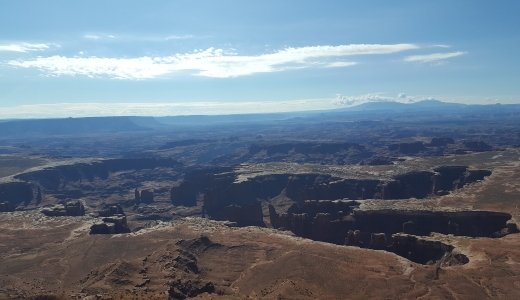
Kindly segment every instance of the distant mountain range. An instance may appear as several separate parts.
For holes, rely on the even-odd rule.
[[[315,120],[337,120],[351,115],[362,116],[369,118],[376,115],[379,117],[384,116],[392,117],[401,114],[413,113],[422,115],[436,113],[448,114],[497,113],[506,113],[520,112],[520,104],[469,105],[456,103],[448,103],[435,100],[425,100],[408,104],[396,102],[368,102],[356,106],[331,110],[319,111],[255,114],[213,115],[173,116],[165,117],[141,117],[137,116],[119,117],[97,117],[79,118],[6,120],[0,121],[0,137],[9,137],[51,135],[58,135],[125,132],[150,130],[172,126],[182,126],[252,122],[263,123],[284,120],[291,120],[297,118],[311,118]]]

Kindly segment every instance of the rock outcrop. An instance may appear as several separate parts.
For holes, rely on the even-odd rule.
[[[136,188],[134,191],[134,197],[135,205],[137,205],[138,206],[141,202],[141,198],[139,190]]]
[[[106,208],[102,210],[98,211],[98,217],[109,217],[117,215],[125,215],[125,214],[122,207],[118,204],[119,205],[113,205]]]
[[[235,222],[239,226],[256,226],[265,227],[263,219],[262,207],[260,201],[256,201],[250,204],[236,205],[230,205],[223,208],[217,214],[210,216],[216,220]]]
[[[113,214],[113,215],[102,218],[102,222],[97,223],[92,225],[90,229],[90,234],[115,234],[130,233],[131,231],[128,226],[126,216],[123,214]]]
[[[388,150],[393,151],[397,151],[403,154],[407,154],[409,155],[416,154],[423,151],[427,151],[428,150],[422,142],[414,142],[412,143],[404,143],[392,144],[388,146]]]
[[[0,202],[8,202],[10,205],[15,207],[21,204],[28,205],[33,199],[33,189],[31,184],[23,182],[9,182],[5,183],[0,183]]]
[[[76,201],[74,202],[70,202],[64,205],[62,204],[56,205],[52,207],[42,209],[41,212],[47,216],[53,216],[51,217],[60,216],[81,216],[85,215],[85,209],[83,205],[80,201]]]
[[[142,190],[140,193],[141,204],[142,203],[144,203],[149,204],[154,202],[154,192],[149,190]]]
[[[371,247],[373,238],[370,233],[385,234],[387,238],[396,233],[402,233],[427,236],[434,232],[464,236],[477,237],[494,237],[496,233],[509,226],[513,230],[516,225],[506,225],[512,216],[506,213],[483,211],[424,211],[374,210],[364,210],[356,209],[353,201],[306,201],[304,206],[292,206],[286,213],[278,214],[273,206],[269,208],[271,223],[273,227],[292,231],[296,235],[320,241],[330,242],[335,244],[360,245]],[[359,232],[354,239],[354,233]],[[342,209],[334,213],[337,208]],[[321,208],[316,210],[316,206]]]
[[[365,199],[402,199],[415,198],[420,199],[448,192],[490,175],[491,171],[483,170],[469,170],[464,166],[445,166],[429,171],[412,172],[395,176],[393,180],[386,181],[371,179],[346,179],[324,174],[282,174],[262,175],[246,179],[237,180],[238,175],[228,168],[217,168],[206,170],[199,170],[186,174],[184,181],[172,188],[169,196],[174,205],[193,205],[195,196],[198,192],[203,193],[203,214],[213,218],[223,219],[223,209],[233,205],[241,207],[252,204],[259,199],[267,199],[278,196],[284,189],[287,197],[301,205],[315,205],[304,200]],[[323,211],[337,219],[339,208],[335,211]],[[274,219],[270,222],[286,222],[282,219]],[[310,213],[309,209],[310,218],[314,218],[316,214]],[[349,213],[349,208],[345,209],[344,213]],[[140,201],[144,201],[142,193]]]
[[[174,168],[182,166],[180,162],[170,159],[140,158],[129,158],[127,159],[111,159],[96,161],[89,163],[77,163],[69,165],[64,165],[46,168],[41,170],[32,171],[16,175],[15,178],[28,182],[36,182],[45,189],[55,191],[59,189],[61,185],[67,182],[75,182],[83,180],[92,181],[96,178],[104,179],[108,178],[108,174],[112,172],[117,172],[127,170],[132,170],[153,169],[159,167]]]
[[[480,152],[486,151],[490,151],[494,148],[492,146],[482,141],[467,141],[463,144],[465,148],[471,151]]]
[[[465,264],[469,262],[469,260],[465,255],[455,252],[453,246],[435,240],[420,238],[412,235],[402,234],[395,234],[391,236],[393,241],[391,246],[386,248],[387,250],[406,258],[414,262],[424,264],[436,264],[442,267],[447,266]]]
[[[456,142],[452,139],[454,138],[440,138],[434,137],[429,144],[426,144],[426,146],[435,147],[444,147],[448,145],[449,144],[453,144]]]
[[[15,208],[8,202],[1,202],[0,205],[0,212],[14,212]]]

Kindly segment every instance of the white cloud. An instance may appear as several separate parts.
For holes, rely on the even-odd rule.
[[[415,45],[409,44],[381,45],[377,44],[356,44],[352,45],[330,46],[318,46],[295,48],[288,48],[271,53],[254,56],[242,56],[228,53],[221,49],[210,48],[206,50],[201,50],[191,53],[161,57],[113,58],[87,57],[89,58],[60,56],[40,57],[29,60],[16,60],[8,61],[7,65],[14,67],[29,68],[35,68],[51,76],[73,75],[98,76],[106,76],[119,79],[146,79],[168,74],[176,71],[191,70],[197,71],[194,75],[210,77],[225,78],[242,76],[266,72],[276,72],[291,69],[304,68],[319,63],[328,63],[331,58],[355,55],[386,54],[419,48]]]
[[[460,52],[444,53],[437,53],[425,55],[417,55],[409,56],[404,58],[404,61],[411,62],[431,62],[446,59],[463,55],[467,53],[468,52],[462,52],[458,51]]]
[[[89,34],[85,35],[84,34],[84,38],[88,39],[92,39],[96,40],[100,38],[99,36],[95,35],[87,35]]]
[[[381,96],[377,94],[369,94],[358,96],[344,96],[340,94],[335,94],[336,98],[331,101],[332,104],[337,105],[344,105],[348,106],[368,102],[388,102],[395,101],[395,99],[390,97]]]
[[[308,99],[304,100],[291,100],[282,102],[272,101],[244,102],[195,102],[173,103],[64,103],[23,105],[11,107],[3,107],[0,110],[0,119],[4,118],[40,118],[63,117],[112,116],[162,116],[185,115],[198,115],[202,114],[207,115],[252,113],[269,113],[294,111],[323,110],[336,108],[328,99]]]
[[[439,45],[433,45],[432,47],[449,48],[451,47],[449,45],[437,44]]]
[[[343,67],[352,66],[356,64],[356,62],[333,62],[328,64],[324,67],[330,68],[335,67]]]
[[[0,51],[24,52],[37,51],[41,51],[49,48],[49,44],[41,44],[21,43],[14,43],[12,44],[0,44]]]
[[[190,39],[194,37],[193,35],[184,35],[180,36],[172,35],[173,36],[169,36],[165,38],[165,40],[180,39]]]
[[[405,93],[399,93],[398,96],[398,98],[406,98],[407,97]]]

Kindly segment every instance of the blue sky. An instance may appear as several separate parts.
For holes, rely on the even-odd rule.
[[[2,1],[0,9],[0,118],[114,115],[148,115],[217,114],[328,109],[346,107],[369,101],[390,101],[411,102],[428,99],[468,103],[520,103],[520,33],[520,1],[264,1],[252,1]]]

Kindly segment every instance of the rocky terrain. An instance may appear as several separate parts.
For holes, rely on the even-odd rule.
[[[374,299],[520,299],[520,236],[519,232],[520,168],[520,125],[513,108],[508,114],[496,107],[487,112],[475,108],[463,116],[446,112],[442,123],[434,113],[407,114],[372,111],[305,116],[294,118],[241,120],[227,123],[218,118],[206,125],[192,125],[189,120],[123,118],[89,125],[93,120],[77,121],[51,139],[36,135],[49,134],[59,123],[56,119],[21,139],[9,133],[35,124],[12,126],[0,138],[0,280],[0,299]],[[75,123],[83,129],[75,135],[67,135]],[[114,130],[104,130],[105,124],[115,124]],[[474,116],[489,121],[484,127]]]

